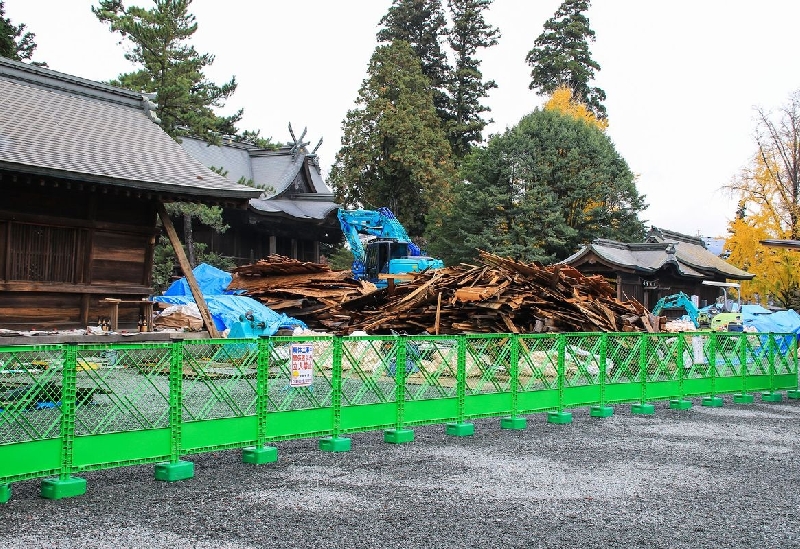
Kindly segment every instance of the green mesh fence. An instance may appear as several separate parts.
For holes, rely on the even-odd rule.
[[[643,402],[697,396],[797,389],[797,344],[793,334],[710,333],[667,334],[615,333],[436,336],[328,336],[174,341],[164,343],[88,344],[0,347],[0,484],[28,478],[135,464],[177,460],[191,453],[266,444],[278,440],[331,436],[360,431],[406,428],[415,425],[465,421],[470,418],[515,416],[574,407]]]

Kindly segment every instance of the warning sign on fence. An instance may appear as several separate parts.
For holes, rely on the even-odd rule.
[[[295,387],[307,387],[313,385],[313,346],[308,344],[291,345],[291,369],[290,386]]]

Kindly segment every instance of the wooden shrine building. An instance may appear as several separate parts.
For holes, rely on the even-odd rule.
[[[259,197],[250,199],[247,209],[225,209],[223,219],[229,227],[222,235],[198,224],[194,225],[193,232],[196,241],[207,243],[209,251],[233,258],[237,265],[252,263],[274,253],[303,261],[320,262],[320,243],[336,244],[341,240],[342,234],[336,213],[338,208],[332,193],[323,180],[316,151],[321,142],[310,153],[303,139],[305,132],[297,140],[290,126],[293,142],[275,150],[261,149],[249,144],[226,141],[219,145],[211,145],[196,139],[183,139],[182,145],[192,156],[210,168],[223,169],[230,181],[248,181],[262,192]]]
[[[706,280],[721,282],[751,280],[755,275],[737,268],[706,249],[704,242],[701,238],[652,227],[643,243],[625,243],[602,239],[597,239],[562,262],[572,266],[587,275],[601,274],[616,285],[618,299],[635,298],[650,310],[661,297],[681,292],[690,296],[697,295],[701,306],[713,303],[720,291],[718,287],[704,286],[701,281]]]
[[[103,299],[139,300],[151,294],[151,268],[160,204],[176,200],[244,208],[259,191],[229,181],[198,162],[156,124],[153,104],[137,93],[0,57],[0,273],[0,328],[21,330],[78,328],[96,323],[99,316],[108,314]],[[136,325],[136,310],[120,311],[121,322]]]

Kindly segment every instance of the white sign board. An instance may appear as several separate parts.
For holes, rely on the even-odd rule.
[[[291,344],[291,366],[290,387],[307,387],[313,385],[313,346],[309,344]]]

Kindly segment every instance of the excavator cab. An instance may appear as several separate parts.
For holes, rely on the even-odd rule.
[[[381,273],[386,274],[392,271],[391,267],[393,260],[404,258],[408,255],[408,244],[390,240],[376,240],[369,243],[366,247],[366,254],[365,263],[367,280],[376,281]]]

